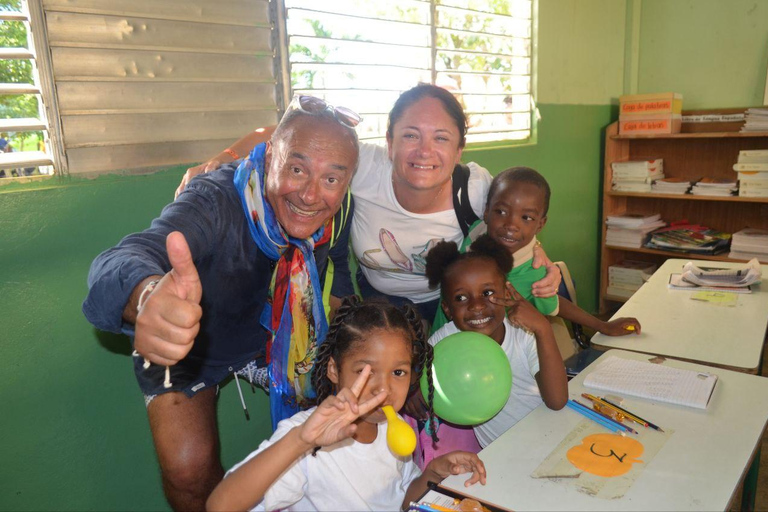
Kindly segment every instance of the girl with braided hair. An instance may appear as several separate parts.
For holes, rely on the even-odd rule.
[[[319,349],[312,375],[318,405],[280,422],[274,434],[242,462],[234,467],[214,491],[207,503],[208,510],[246,510],[258,505],[259,509],[316,510],[389,510],[404,509],[425,492],[429,481],[439,482],[450,474],[472,473],[466,484],[485,483],[485,467],[475,453],[453,452],[432,460],[422,473],[410,457],[398,457],[389,450],[386,440],[386,419],[381,407],[388,404],[398,411],[403,407],[410,389],[426,370],[429,383],[431,405],[432,386],[431,379],[432,349],[427,342],[420,314],[410,305],[399,308],[384,301],[362,301],[356,297],[347,297],[337,310],[326,339]]]
[[[438,329],[428,340],[433,347],[447,336],[462,331],[478,332],[490,337],[500,345],[509,360],[513,376],[513,382],[509,398],[502,410],[489,420],[473,428],[481,447],[485,447],[543,402],[551,409],[558,410],[565,406],[568,398],[567,380],[563,362],[549,322],[532,304],[524,299],[505,278],[512,267],[512,257],[503,245],[488,235],[482,235],[470,245],[468,253],[461,253],[454,242],[440,242],[426,256],[426,273],[431,287],[441,287],[443,312],[451,322]],[[441,424],[439,432],[441,439],[444,435]]]

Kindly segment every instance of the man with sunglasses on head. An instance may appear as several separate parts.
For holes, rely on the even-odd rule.
[[[151,429],[162,472],[163,489],[170,504],[176,510],[203,510],[207,496],[224,475],[219,456],[216,399],[218,384],[234,373],[259,382],[269,390],[273,425],[296,412],[306,398],[313,398],[309,377],[318,345],[323,341],[328,327],[323,304],[324,280],[330,259],[336,269],[330,294],[336,298],[354,293],[347,268],[349,224],[345,222],[352,208],[348,187],[358,162],[358,143],[354,128],[361,118],[347,109],[333,107],[316,98],[305,98],[291,104],[268,143],[256,146],[247,157],[192,181],[145,231],[130,235],[95,259],[88,276],[89,293],[82,307],[86,317],[98,328],[133,336],[135,374],[145,398]]]

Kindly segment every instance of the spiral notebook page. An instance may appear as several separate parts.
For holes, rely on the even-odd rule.
[[[607,391],[674,404],[706,409],[718,378],[712,374],[669,367],[661,365],[609,356],[592,371],[584,380],[584,386]]]

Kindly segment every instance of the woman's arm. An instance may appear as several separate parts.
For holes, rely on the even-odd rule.
[[[562,280],[562,276],[559,269],[548,257],[542,247],[537,245],[534,249],[534,255],[532,267],[536,269],[544,265],[547,271],[546,276],[532,285],[531,289],[533,296],[544,298],[551,297],[557,294],[557,291]]]
[[[277,126],[269,126],[256,129],[249,133],[215,156],[207,161],[194,167],[188,168],[184,175],[180,184],[175,193],[175,198],[179,195],[194,176],[212,171],[218,168],[221,164],[230,162],[244,157],[250,152],[252,148],[261,143],[269,141]]]

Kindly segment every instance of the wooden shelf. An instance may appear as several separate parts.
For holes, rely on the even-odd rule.
[[[629,299],[622,297],[607,294],[605,294],[604,298],[605,300],[609,300],[615,302],[619,302],[623,303],[627,301]]]
[[[613,123],[606,130],[602,204],[603,221],[607,216],[634,213],[649,215],[658,213],[668,223],[686,220],[693,224],[703,225],[725,233],[734,233],[746,227],[768,230],[768,198],[760,197],[673,195],[667,194],[612,191],[612,163],[660,158],[664,161],[665,176],[692,180],[704,177],[735,180],[738,175],[732,170],[741,150],[768,150],[768,132],[713,132],[643,135],[618,135],[618,123]],[[659,265],[669,258],[685,258],[727,262],[744,261],[729,259],[726,253],[712,256],[643,248],[631,248],[606,245],[606,226],[603,222],[600,267],[600,308],[602,313],[615,306],[619,298],[608,294],[608,268],[626,259],[640,260]]]
[[[621,197],[650,198],[655,199],[687,200],[696,201],[710,201],[733,202],[762,203],[768,203],[768,197],[751,197],[729,196],[702,196],[690,194],[672,194],[636,193],[626,192],[610,191],[606,194],[610,196]]]
[[[684,258],[718,261],[740,262],[745,260],[732,259],[722,254],[718,255],[712,255],[688,253],[671,251],[666,251],[642,247],[638,248],[632,248],[617,246],[605,245],[607,249],[613,250],[633,252],[657,255],[672,258]]]
[[[768,132],[698,132],[696,133],[655,134],[647,135],[612,135],[608,138],[612,140],[627,140],[650,139],[703,139],[710,138],[714,139],[721,138],[745,138],[768,137]]]

